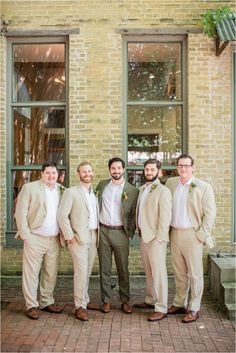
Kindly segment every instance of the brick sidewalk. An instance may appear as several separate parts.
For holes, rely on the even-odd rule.
[[[55,298],[57,302],[64,305],[63,314],[52,314],[40,311],[40,320],[31,320],[26,317],[20,282],[19,280],[3,279],[2,284],[2,299],[3,303],[2,320],[1,352],[114,352],[235,352],[235,337],[234,332],[235,324],[229,320],[212,298],[211,293],[205,290],[199,319],[195,323],[187,324],[181,323],[182,315],[169,316],[160,322],[148,323],[147,318],[150,310],[134,309],[132,316],[121,313],[117,287],[114,290],[112,311],[107,314],[97,311],[89,311],[89,322],[82,322],[74,318],[73,296],[72,289],[72,278],[59,278],[59,283],[56,289]],[[143,278],[131,278],[131,303],[143,301],[145,291]],[[99,283],[97,278],[92,278],[90,287],[91,301],[99,303]],[[169,303],[173,300],[173,290],[170,288]]]

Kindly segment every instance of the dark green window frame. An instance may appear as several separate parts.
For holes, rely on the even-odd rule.
[[[23,242],[15,239],[16,232],[13,226],[13,214],[12,216],[13,208],[13,171],[41,171],[41,165],[14,165],[14,152],[13,119],[13,108],[21,107],[40,108],[48,108],[52,107],[65,109],[65,140],[66,144],[65,149],[65,164],[60,166],[59,165],[59,170],[66,170],[66,175],[65,184],[68,185],[69,179],[69,159],[68,118],[68,86],[69,88],[68,71],[69,55],[68,36],[46,36],[34,37],[30,36],[18,37],[8,37],[7,50],[7,121],[6,125],[7,133],[7,146],[6,165],[7,187],[7,202],[6,207],[7,219],[6,240],[5,245],[10,247],[21,246]],[[13,50],[13,46],[18,44],[65,44],[65,62],[66,84],[65,92],[66,92],[65,100],[60,102],[56,101],[34,101],[23,103],[13,102],[12,90],[13,84],[13,58],[12,54]]]
[[[235,163],[236,157],[236,105],[235,101],[236,89],[236,46],[234,45],[233,44],[232,53],[232,78],[233,76],[232,85],[232,118],[233,144],[232,149],[233,147],[232,159],[233,157],[232,164],[232,186],[233,190],[232,195],[232,243],[235,244],[236,242],[236,202],[235,197],[236,199],[236,161]]]
[[[182,117],[181,126],[182,130],[181,139],[181,143],[182,153],[187,153],[188,147],[188,136],[187,113],[187,36],[185,35],[174,34],[168,35],[165,34],[161,35],[136,35],[128,34],[123,36],[123,62],[124,67],[123,74],[124,72],[123,81],[123,117],[124,115],[123,124],[123,148],[122,153],[124,158],[126,162],[126,172],[133,171],[138,171],[142,170],[142,167],[137,165],[128,166],[128,107],[134,105],[138,105],[142,106],[144,103],[135,101],[128,101],[128,71],[127,67],[128,57],[128,43],[153,43],[155,42],[160,43],[171,43],[181,42],[181,47],[182,69],[181,67],[182,75],[182,97],[181,101],[175,102],[171,101],[171,105],[176,107],[181,106],[182,110]],[[145,106],[154,107],[152,106],[161,107],[166,107],[170,105],[170,101],[145,101],[145,102]],[[174,170],[177,168],[174,166],[163,165],[162,166],[162,170]]]

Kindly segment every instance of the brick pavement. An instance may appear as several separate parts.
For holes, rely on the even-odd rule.
[[[97,311],[89,311],[89,322],[82,322],[74,318],[72,286],[72,278],[66,277],[59,279],[55,294],[56,301],[64,305],[63,314],[52,314],[45,312],[40,312],[40,319],[35,321],[28,319],[25,315],[24,303],[21,291],[20,280],[2,279],[2,299],[3,303],[2,318],[1,352],[92,352],[204,352],[235,352],[235,337],[234,333],[235,323],[229,321],[219,305],[214,300],[208,290],[204,291],[200,318],[195,323],[185,324],[181,322],[182,315],[169,316],[160,322],[148,323],[147,318],[150,310],[134,309],[132,316],[121,313],[117,287],[114,290],[112,310],[107,314]],[[143,278],[131,278],[131,302],[143,301],[145,291]],[[98,278],[92,278],[90,289],[91,301],[99,303],[99,287]],[[173,298],[173,289],[170,288],[169,303]]]

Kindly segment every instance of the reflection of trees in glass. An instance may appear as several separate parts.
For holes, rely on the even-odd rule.
[[[61,101],[65,100],[65,67],[64,54],[65,48],[64,44],[25,44],[23,45],[15,45],[13,49],[14,61],[14,100],[18,102],[37,101]]]
[[[30,119],[19,112],[20,107],[14,110],[14,165],[20,165],[41,164],[46,160],[52,160],[62,166],[65,162],[65,109],[57,109],[51,108],[47,109],[37,108],[31,108],[31,114]]]
[[[181,151],[181,118],[182,114],[181,107],[174,107],[170,106],[166,107],[134,106],[133,105],[128,107],[128,151],[139,152],[145,152],[144,155],[147,153],[157,152],[162,155],[162,159],[169,164],[172,164],[173,157]],[[140,155],[136,155],[132,154],[132,163],[130,154],[130,162],[131,164],[135,163],[135,159],[140,159]]]
[[[180,88],[181,80],[180,57],[181,43],[129,43],[128,48],[128,100],[139,100],[143,101],[154,100],[166,100],[181,99],[181,92]]]
[[[147,63],[133,62],[129,62],[128,71],[128,97],[130,100],[134,100],[138,99],[143,100],[168,100],[176,98],[175,87],[175,63],[173,60],[168,63],[151,62]]]
[[[129,134],[128,137],[128,150],[133,151],[131,150],[142,151],[158,151],[159,140],[158,135],[158,134],[141,135],[139,134]]]

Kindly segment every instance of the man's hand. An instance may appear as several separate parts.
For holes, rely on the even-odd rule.
[[[72,239],[68,240],[67,241],[68,246],[69,244],[73,244],[72,245],[76,243],[76,240],[75,235]]]
[[[29,240],[27,239],[22,240],[24,241],[24,244],[27,248],[29,245]]]

